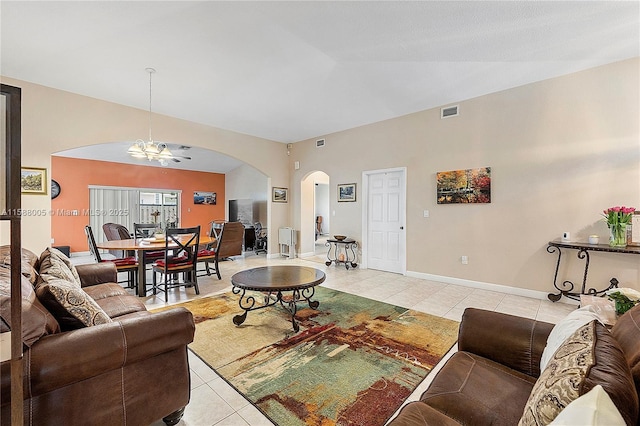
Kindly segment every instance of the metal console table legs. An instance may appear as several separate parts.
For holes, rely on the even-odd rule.
[[[350,266],[354,268],[358,265],[356,261],[356,252],[355,250],[358,246],[355,240],[348,238],[342,240],[332,239],[328,239],[325,244],[328,248],[326,265],[329,266],[333,263],[337,265],[340,263],[344,263],[346,269],[348,270]],[[333,256],[331,255],[333,250]]]
[[[558,293],[548,293],[549,300],[556,302],[563,296],[576,300],[580,300],[580,295],[585,294],[597,296],[598,295],[603,295],[607,290],[618,287],[619,282],[616,278],[612,278],[608,287],[600,290],[593,288],[587,288],[587,278],[590,260],[589,251],[595,251],[624,254],[640,254],[640,247],[612,247],[602,244],[594,245],[585,243],[573,242],[563,242],[555,240],[549,242],[546,249],[549,254],[557,253],[557,260],[554,275],[553,284]],[[582,283],[579,293],[574,283],[568,280],[558,283],[558,273],[562,256],[562,248],[578,250],[577,255],[578,259],[585,261],[585,265]]]

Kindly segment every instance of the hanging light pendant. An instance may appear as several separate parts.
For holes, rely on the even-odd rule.
[[[127,150],[128,154],[135,158],[144,159],[151,161],[158,161],[164,166],[168,165],[168,161],[174,159],[173,155],[165,143],[154,143],[152,136],[152,74],[157,71],[153,68],[147,68],[145,69],[149,74],[149,140],[145,142],[144,140],[139,139]]]

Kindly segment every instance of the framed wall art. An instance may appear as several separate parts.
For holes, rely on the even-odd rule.
[[[491,203],[491,167],[484,167],[482,168],[470,169],[441,172],[436,172],[437,188],[437,204],[474,203]]]
[[[350,183],[348,184],[338,184],[338,202],[356,202],[356,183]]]
[[[274,202],[287,203],[288,201],[288,188],[274,187],[273,186],[272,201]]]
[[[217,193],[211,192],[198,191],[194,193],[194,204],[212,205],[216,205],[217,201]]]
[[[41,168],[21,167],[21,193],[26,194],[30,194],[47,195],[47,172],[46,168]]]

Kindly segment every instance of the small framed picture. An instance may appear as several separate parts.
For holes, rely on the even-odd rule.
[[[356,183],[350,183],[348,184],[338,184],[338,202],[356,202]]]
[[[26,194],[30,194],[47,195],[47,172],[46,168],[41,168],[21,167],[21,193]]]
[[[217,193],[213,192],[197,191],[199,192],[194,192],[194,204],[209,205],[217,205]]]
[[[640,211],[635,211],[631,219],[631,227],[630,234],[628,240],[628,246],[640,246]]]
[[[277,187],[273,187],[272,200],[274,202],[287,203],[288,201],[288,189],[286,188]]]

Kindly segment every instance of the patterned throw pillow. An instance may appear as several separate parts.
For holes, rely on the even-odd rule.
[[[40,265],[39,269],[40,275],[46,275],[71,282],[75,284],[79,287],[81,286],[81,282],[75,266],[71,262],[68,257],[58,250],[53,248],[46,248],[40,256]]]
[[[74,283],[68,281],[50,277],[47,281],[39,280],[36,290],[37,297],[43,304],[54,316],[60,324],[63,331],[107,323],[112,322],[110,318],[94,300],[81,288]]]
[[[540,425],[547,425],[552,422],[559,413],[569,404],[580,396],[581,386],[589,370],[595,361],[594,355],[595,337],[595,321],[591,321],[578,329],[569,337],[565,341],[555,352],[535,384],[525,407],[523,416],[519,422],[519,426]]]

